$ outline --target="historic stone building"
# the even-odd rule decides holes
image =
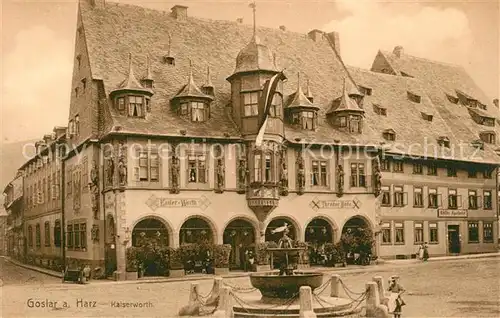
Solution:
[[[24,260],[25,251],[24,246],[23,213],[23,204],[22,200],[23,196],[23,179],[22,174],[20,171],[16,176],[5,188],[3,192],[4,198],[4,205],[7,217],[4,230],[0,232],[5,243],[5,254],[20,260]]]
[[[496,152],[497,116],[491,115],[493,107],[462,69],[408,56],[399,48],[393,53],[379,53],[371,71],[347,67],[342,60],[339,35],[315,30],[301,34],[280,29],[256,28],[235,22],[203,20],[189,17],[187,7],[175,5],[170,13],[96,0],[80,0],[79,4],[69,121],[66,141],[72,150],[66,152],[61,174],[66,254],[69,263],[89,264],[102,270],[102,274],[123,277],[126,247],[136,244],[138,236],[156,236],[163,244],[174,247],[203,239],[233,245],[231,268],[241,268],[244,251],[253,243],[278,239],[271,230],[288,223],[292,238],[312,243],[337,242],[344,231],[360,227],[371,227],[377,240],[375,252],[380,258],[411,257],[420,243],[429,242],[431,255],[494,251],[490,238],[498,233],[496,221],[495,173],[499,160]],[[256,145],[255,140],[263,118],[262,91],[264,83],[284,69],[287,79],[280,82],[273,100],[262,145]],[[25,181],[25,193],[33,193],[36,177]],[[28,212],[27,226],[45,222]],[[411,69],[414,60],[421,61],[422,67]]]

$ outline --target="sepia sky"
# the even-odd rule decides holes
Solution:
[[[391,51],[395,45],[403,45],[406,54],[462,65],[491,99],[499,97],[499,27],[500,13],[498,0],[451,1],[445,0],[425,1],[322,0],[257,0],[257,21],[259,25],[277,28],[284,24],[288,30],[305,33],[315,28],[340,33],[342,57],[347,64],[369,69],[378,49]],[[0,141],[9,142],[38,138],[52,131],[53,125],[67,125],[76,26],[77,0],[2,0],[2,39],[1,54],[2,66]],[[235,20],[242,17],[248,25],[252,20],[252,11],[248,6],[249,0],[176,0],[114,0],[113,2],[129,3],[169,11],[174,4],[189,5],[188,15],[212,19]]]

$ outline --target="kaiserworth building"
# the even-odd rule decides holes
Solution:
[[[99,1],[80,0],[77,27],[70,113],[66,140],[72,147],[64,162],[63,202],[66,260],[78,264],[89,263],[106,275],[125,272],[125,249],[135,244],[139,236],[156,236],[166,245],[174,247],[203,240],[232,245],[231,268],[241,268],[245,251],[253,243],[279,239],[272,229],[288,224],[291,238],[313,244],[338,241],[342,233],[352,228],[369,227],[376,234],[375,254],[383,258],[412,257],[421,243],[429,242],[431,256],[494,251],[493,237],[498,237],[496,188],[498,112],[462,69],[408,56],[400,50],[392,53],[379,52],[371,71],[347,67],[342,59],[339,34],[313,30],[303,35],[281,29],[257,28],[236,22],[203,20],[188,16],[188,7],[174,6],[169,14],[139,7]],[[287,79],[280,82],[274,95],[262,146],[256,146],[255,139],[264,116],[261,94],[265,82],[283,69]],[[414,59],[427,66],[413,68]]]

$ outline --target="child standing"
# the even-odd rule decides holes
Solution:
[[[400,318],[401,316],[402,306],[406,305],[401,296],[406,290],[399,284],[399,276],[393,274],[389,281],[389,286],[388,290],[391,294],[388,304],[388,309],[389,313],[393,313],[394,318]]]

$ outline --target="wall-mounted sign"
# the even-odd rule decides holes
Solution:
[[[360,201],[355,197],[354,199],[350,200],[320,200],[316,198],[311,201],[310,206],[312,209],[316,211],[320,209],[360,209],[361,207],[361,201]]]
[[[255,206],[269,206],[273,207],[278,206],[278,204],[279,200],[271,199],[253,198],[255,199],[248,199],[247,202],[248,202],[248,206],[252,207]]]
[[[210,205],[210,201],[203,195],[199,198],[178,198],[158,197],[153,194],[146,202],[146,206],[147,205],[154,211],[160,208],[199,208],[204,210]]]
[[[437,216],[439,217],[448,218],[452,217],[453,218],[466,218],[468,215],[468,210],[464,209],[438,209],[437,212]]]

